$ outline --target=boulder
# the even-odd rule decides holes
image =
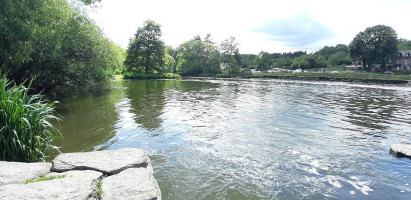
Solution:
[[[47,177],[54,176],[65,175],[65,177],[42,181],[29,183],[30,184],[12,184],[0,186],[0,199],[4,200],[25,199],[51,199],[55,200],[62,199],[98,199],[98,179],[102,176],[102,172],[90,171],[72,171],[61,173],[51,173],[46,175]]]
[[[411,159],[411,144],[395,144],[390,147],[390,153],[394,155],[396,157],[407,157]]]
[[[53,161],[52,172],[63,172],[71,170],[92,170],[101,172],[108,175],[116,174],[128,168],[139,167],[147,167],[150,161],[147,155],[144,151],[140,149],[128,148],[116,150],[97,151],[91,152],[69,153],[65,153],[58,155]]]
[[[37,178],[49,173],[52,166],[52,164],[43,162],[37,163],[12,162],[0,161],[0,186],[3,185],[15,183],[22,183],[29,179]]]
[[[157,183],[150,171],[145,168],[130,168],[123,171],[118,174],[107,177],[102,180],[102,199],[115,199],[120,200],[124,199],[153,200],[161,200],[161,192]]]

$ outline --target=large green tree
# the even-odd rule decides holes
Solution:
[[[362,61],[364,69],[370,70],[370,64],[381,64],[381,68],[384,70],[387,63],[396,55],[397,51],[397,35],[395,31],[391,27],[383,25],[379,25],[367,28],[365,31],[358,33],[352,41],[349,46],[350,57],[356,60]]]
[[[239,52],[239,47],[238,49],[239,44],[233,36],[230,36],[229,38],[221,42],[220,47],[221,54],[222,58],[222,63],[225,63],[226,66],[229,74],[234,74],[238,72],[241,64],[241,58]]]
[[[211,43],[209,39],[203,42],[198,35],[191,40],[184,43],[179,46],[178,50],[178,54],[177,56],[178,60],[177,71],[185,75],[214,75],[220,73],[220,54],[216,47]]]
[[[266,52],[260,52],[256,60],[257,68],[259,70],[268,70],[272,68],[273,61],[270,54]]]
[[[163,72],[164,58],[165,49],[164,42],[160,38],[162,34],[161,31],[160,25],[151,20],[144,21],[143,27],[139,27],[135,35],[135,38],[130,41],[129,46],[127,50],[127,56],[125,62],[128,71],[132,71],[148,73],[159,72]]]

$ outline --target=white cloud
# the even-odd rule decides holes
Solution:
[[[138,27],[142,25],[145,20],[151,19],[162,25],[163,39],[167,45],[171,45],[175,47],[197,35],[203,36],[210,32],[217,43],[233,35],[240,44],[240,53],[257,53],[261,51],[276,52],[303,50],[315,51],[325,45],[335,45],[339,43],[348,44],[357,33],[373,25],[382,24],[390,26],[396,30],[399,37],[411,39],[411,27],[409,21],[408,10],[411,6],[411,0],[355,0],[333,1],[320,0],[304,1],[291,0],[286,1],[260,0],[247,1],[217,0],[190,0],[153,0],[147,1],[125,0],[102,0],[102,7],[93,11],[90,15],[104,31],[106,35],[116,43],[126,48],[130,38],[134,35]],[[307,45],[304,41],[299,45],[293,45],[286,41],[273,41],[269,35],[252,31],[271,21],[277,21],[294,19],[305,14],[316,23],[320,24],[335,34]]]

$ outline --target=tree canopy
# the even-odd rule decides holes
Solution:
[[[241,65],[241,59],[238,46],[239,46],[239,44],[233,36],[230,36],[229,38],[221,42],[220,47],[221,54],[222,58],[222,63],[226,64],[226,69],[230,75],[238,72]]]
[[[125,62],[125,64],[129,71],[144,72],[144,73],[163,72],[164,58],[165,49],[164,42],[160,38],[162,34],[160,25],[151,20],[144,21],[143,27],[139,27],[136,33],[134,39],[130,40],[129,46],[127,50],[127,56]]]
[[[398,42],[397,46],[398,50],[411,50],[411,40],[403,39],[402,38],[398,40]]]
[[[35,79],[32,86],[38,90],[52,90],[60,92],[67,90],[80,90],[101,85],[101,84],[110,80],[115,69],[121,67],[123,56],[119,47],[105,38],[100,28],[85,15],[73,8],[64,0],[40,0],[20,1],[2,0],[0,8],[0,70],[7,72],[9,77],[17,82],[22,82],[27,79]]]
[[[397,51],[397,35],[395,31],[391,27],[383,25],[379,25],[367,28],[365,31],[358,33],[352,41],[349,46],[349,51],[352,58],[357,60],[362,61],[364,69],[370,70],[370,65],[376,63],[381,64],[382,69],[384,69],[386,64],[396,55]]]
[[[220,54],[216,46],[214,46],[210,39],[210,36],[206,37],[206,40],[203,42],[199,36],[197,36],[193,39],[188,41],[180,45],[178,49],[178,54],[177,56],[178,60],[177,71],[184,75],[214,75],[220,72]]]
[[[337,66],[346,65],[351,63],[351,59],[349,55],[349,48],[347,45],[343,44],[339,44],[335,46],[325,46],[315,53],[321,57],[321,59],[324,59],[328,66]]]

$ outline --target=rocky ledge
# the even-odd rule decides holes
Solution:
[[[80,153],[67,153],[58,155],[51,163],[30,163],[10,162],[0,161],[0,199],[120,199],[161,200],[161,192],[157,183],[153,175],[153,171],[149,157],[144,151],[139,149],[126,148],[117,150],[88,152]]]
[[[411,144],[395,144],[390,147],[390,153],[394,155],[396,157],[407,157],[411,159]]]

